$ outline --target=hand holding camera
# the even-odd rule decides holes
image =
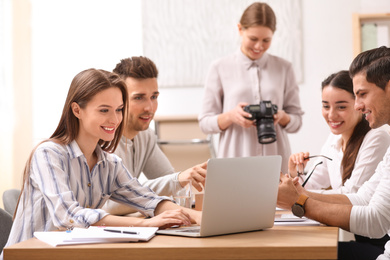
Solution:
[[[278,109],[277,105],[272,104],[271,101],[260,101],[260,104],[256,105],[248,105],[243,108],[244,111],[250,113],[252,117],[246,119],[256,120],[256,124],[258,137],[258,142],[262,144],[267,144],[272,143],[276,141],[276,133],[274,125],[274,115],[277,114]]]

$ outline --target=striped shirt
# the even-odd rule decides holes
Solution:
[[[118,156],[105,152],[98,146],[95,151],[99,160],[90,172],[86,159],[75,140],[68,145],[62,145],[49,141],[39,145],[33,155],[31,165],[31,170],[28,182],[25,186],[6,247],[32,237],[35,231],[42,231],[65,230],[70,227],[88,227],[109,214],[100,209],[109,198],[128,205],[138,210],[146,216],[154,216],[154,211],[158,203],[167,198],[157,196],[149,187],[140,185],[137,179],[132,177]]]

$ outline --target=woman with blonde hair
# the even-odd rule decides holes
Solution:
[[[295,133],[300,129],[302,122],[302,111],[300,106],[299,91],[291,63],[279,57],[266,53],[272,42],[273,35],[276,29],[276,17],[271,7],[265,3],[255,2],[245,10],[238,25],[238,31],[241,37],[241,46],[239,50],[212,63],[206,80],[202,108],[198,118],[202,131],[208,134],[220,133],[217,157],[237,157],[267,155],[281,155],[283,159],[282,166],[282,171],[287,172],[289,158],[291,151],[287,133]],[[252,114],[244,111],[244,107],[251,105],[259,105],[261,101],[268,101],[272,104],[277,106],[278,110],[270,116],[275,128],[272,132],[276,134],[276,141],[269,143],[259,143],[259,135],[263,134],[253,121]]]

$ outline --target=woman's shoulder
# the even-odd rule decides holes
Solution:
[[[273,63],[278,65],[279,66],[283,66],[288,67],[292,66],[292,63],[289,61],[281,57],[273,55],[268,53],[267,56],[268,54],[267,61],[269,63]]]
[[[66,153],[68,152],[67,145],[56,142],[52,140],[46,140],[37,145],[37,146],[35,150],[38,151],[47,150],[51,150],[55,151],[59,153]]]
[[[67,144],[64,144],[58,141],[49,139],[49,140],[44,141],[38,145],[37,146],[35,150],[35,153],[39,152],[40,153],[54,153],[58,155],[62,155],[67,157],[74,158],[85,156],[79,146],[75,140]],[[109,157],[111,160],[111,156],[106,156],[105,154],[111,154],[109,153],[104,151],[99,147],[98,146],[96,152],[104,154],[105,159]]]
[[[217,67],[221,67],[228,66],[236,64],[238,56],[238,54],[236,53],[233,53],[229,54],[214,60],[211,62],[211,66]]]
[[[52,140],[45,140],[36,146],[32,153],[33,153],[32,156],[36,158],[53,158],[62,159],[72,157],[72,152],[68,147],[68,145],[62,144],[58,142],[56,142]]]

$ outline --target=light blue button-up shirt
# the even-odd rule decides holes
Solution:
[[[68,145],[57,144],[49,140],[39,145],[32,156],[30,177],[24,188],[12,229],[6,247],[32,237],[35,231],[65,230],[70,227],[88,227],[109,214],[100,209],[109,198],[131,206],[146,216],[154,216],[154,211],[158,203],[167,198],[157,196],[150,188],[141,185],[127,170],[118,156],[105,152],[98,146],[95,151],[99,160],[90,172],[86,159],[75,140]]]

